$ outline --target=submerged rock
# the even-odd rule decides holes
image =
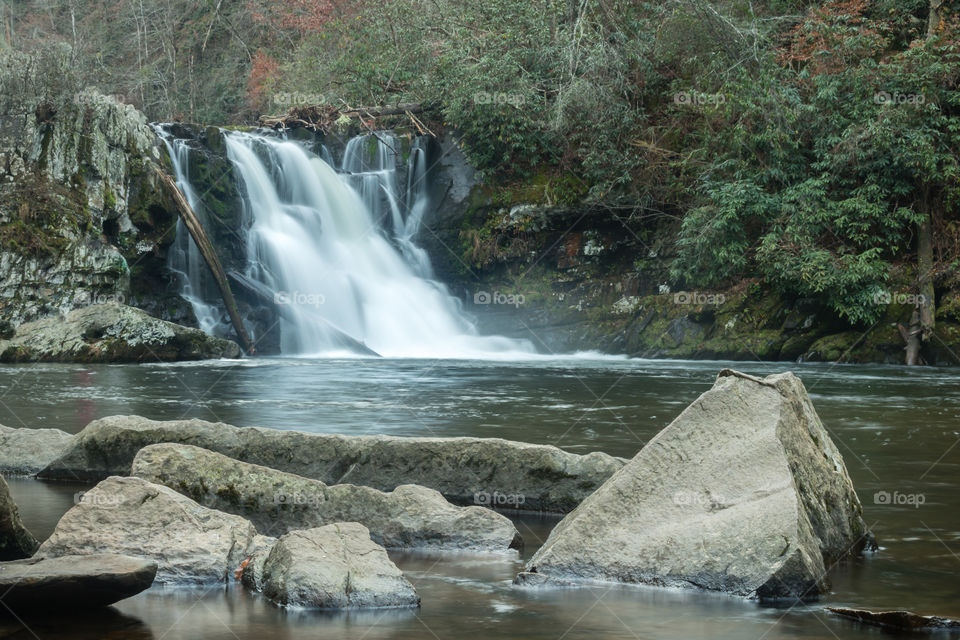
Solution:
[[[418,607],[420,599],[412,585],[388,557],[385,550],[371,540],[367,528],[358,523],[346,522],[292,532],[282,536],[268,552],[260,551],[266,558],[253,557],[243,574],[242,581],[247,586],[261,591],[274,603],[285,606],[328,609],[353,608]]]
[[[821,423],[800,380],[789,372],[760,380],[725,369],[711,390],[702,395],[595,493],[562,520],[515,581],[520,584],[549,581],[606,581],[708,589],[757,598],[814,598],[827,588],[825,558],[829,563],[860,551],[867,542],[867,528],[861,517],[862,509],[840,454]]]
[[[876,611],[838,607],[826,607],[827,610],[840,616],[855,620],[868,625],[877,626],[904,631],[928,631],[945,629],[960,630],[960,620],[951,619],[937,616],[924,616],[911,612],[902,610],[888,611]]]
[[[140,593],[150,587],[157,572],[157,565],[150,561],[122,555],[108,554],[95,554],[52,558],[39,557],[0,563],[0,588],[3,604],[17,614],[32,610],[45,609],[52,607],[74,609],[105,606]]]
[[[29,531],[25,528],[20,519],[17,507],[12,498],[6,481],[0,476],[0,561],[14,560],[28,557],[34,553],[39,543]]]
[[[111,477],[84,494],[82,500],[62,517],[52,535],[39,548],[37,555],[41,557],[111,553],[129,555],[154,561],[158,567],[156,579],[158,583],[179,584],[197,584],[226,581],[229,575],[264,542],[252,524],[243,518],[204,507],[171,489],[136,478]]]
[[[226,357],[231,358],[240,356],[240,349],[234,342],[211,336],[200,330],[181,326],[152,317],[144,311],[116,303],[107,303],[85,307],[71,312],[64,317],[52,316],[18,326],[14,336],[8,340],[0,340],[0,362],[124,362],[190,360]]]
[[[418,484],[438,491],[451,502],[529,511],[568,512],[624,465],[624,461],[599,452],[576,456],[552,446],[528,444],[500,439],[330,435],[251,427],[241,428],[198,420],[156,421],[136,416],[115,416],[91,422],[76,436],[67,451],[39,474],[42,478],[98,480],[110,475],[126,475],[137,452],[147,445],[165,442],[191,444],[240,460],[323,481],[327,485],[354,484],[389,491],[403,484]]]
[[[437,491],[414,485],[403,485],[388,493],[367,487],[352,485],[327,486],[323,482],[261,466],[237,461],[223,455],[190,445],[159,444],[142,448],[133,462],[131,475],[169,487],[208,507],[239,515],[250,520],[262,534],[281,535],[292,530],[313,528],[337,522],[358,522],[369,528],[371,539],[387,548],[492,551],[504,551],[522,546],[520,535],[509,519],[488,509],[477,507],[458,507],[450,504]]]
[[[12,428],[0,425],[0,473],[8,475],[34,475],[63,453],[73,436],[58,429]]]

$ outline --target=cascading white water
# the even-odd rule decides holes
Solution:
[[[182,220],[178,220],[175,239],[169,250],[168,266],[177,276],[181,285],[181,296],[190,303],[197,319],[199,328],[208,333],[217,333],[219,329],[225,329],[229,325],[215,302],[210,302],[207,296],[213,287],[205,261],[184,226]],[[206,225],[207,221],[202,204],[189,180],[189,155],[190,149],[183,141],[177,140],[163,126],[155,126],[155,131],[165,144],[173,165],[175,181],[196,213],[202,224]]]
[[[386,357],[514,357],[534,353],[530,343],[497,336],[480,336],[461,310],[460,305],[441,284],[429,279],[432,272],[427,254],[414,243],[427,205],[426,154],[419,140],[411,145],[404,198],[398,197],[398,140],[385,134],[352,138],[346,146],[340,174],[329,163],[297,143],[251,133],[229,132],[225,135],[228,155],[236,170],[245,198],[245,218],[248,222],[246,277],[272,291],[280,310],[281,350],[284,354],[323,355],[354,351],[357,342]]]

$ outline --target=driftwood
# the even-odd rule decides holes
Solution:
[[[408,115],[418,129],[427,129],[413,115],[424,111],[423,106],[418,103],[403,103],[393,106],[364,107],[354,108],[350,107],[338,108],[332,105],[298,106],[290,108],[287,113],[278,115],[263,115],[258,118],[258,124],[263,127],[278,128],[292,128],[303,127],[317,131],[328,132],[340,117],[356,118],[361,120],[387,116]]]
[[[173,178],[157,167],[154,168],[162,183],[170,193],[178,209],[180,217],[200,251],[217,284],[231,321],[242,346],[247,354],[251,355],[255,354],[255,346],[244,326],[226,276],[214,249],[196,215],[186,198],[175,182]]]
[[[266,305],[274,306],[278,314],[289,318],[290,314],[287,306],[280,304],[271,290],[263,284],[235,271],[231,271],[226,275],[243,290],[255,299]],[[378,353],[371,349],[362,341],[350,335],[322,316],[317,316],[332,333],[336,335],[342,346],[359,354],[377,357],[383,357]]]

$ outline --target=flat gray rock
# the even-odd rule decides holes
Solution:
[[[41,609],[83,608],[105,606],[140,593],[152,585],[158,566],[151,561],[128,556],[112,554],[96,554],[50,558],[39,557],[0,563],[0,601],[18,614]]]
[[[0,425],[0,473],[7,475],[33,475],[48,465],[65,451],[73,436],[58,429],[13,428]]]
[[[258,465],[241,462],[211,451],[189,445],[157,444],[142,448],[132,464],[132,475],[169,487],[208,507],[241,516],[251,521],[261,533],[276,536],[298,529],[308,529],[338,522],[358,522],[369,528],[373,541],[388,548],[501,552],[523,546],[520,534],[508,518],[489,509],[475,506],[460,507],[450,504],[438,491],[414,485],[403,485],[389,492],[353,485],[328,486],[322,482]]]
[[[36,555],[46,557],[108,553],[130,555],[151,560],[158,565],[156,581],[163,584],[199,584],[226,582],[232,574],[262,543],[253,525],[243,518],[204,507],[171,489],[136,478],[110,477],[85,493],[81,501],[62,517],[52,535],[39,548]]]
[[[17,507],[12,498],[6,481],[0,476],[0,561],[15,560],[31,556],[39,544],[35,537],[25,528],[20,518]]]
[[[390,491],[403,484],[416,484],[436,490],[454,504],[471,504],[527,511],[568,512],[625,464],[623,460],[601,453],[575,455],[551,446],[529,444],[499,439],[328,435],[264,428],[241,428],[198,420],[156,421],[136,416],[115,416],[90,422],[74,439],[67,450],[39,474],[41,478],[99,480],[110,475],[127,475],[137,451],[148,445],[166,442],[195,445],[240,460],[322,481],[328,485],[355,484]]]
[[[878,611],[840,607],[826,607],[827,610],[840,616],[873,626],[878,626],[901,631],[920,631],[949,630],[960,631],[960,620],[953,619],[936,616],[925,616],[904,610]]]
[[[868,530],[861,516],[862,510],[840,454],[821,423],[800,380],[789,372],[760,380],[725,369],[712,389],[702,395],[595,493],[562,520],[516,580],[518,584],[540,584],[555,579],[565,583],[603,581],[705,589],[761,598],[815,598],[828,588],[824,559],[830,561],[858,553],[867,542]]]
[[[281,606],[328,609],[404,607],[418,607],[420,600],[414,588],[389,558],[385,550],[371,540],[367,528],[357,523],[338,523],[316,528],[291,532],[281,537],[263,558],[254,557],[243,573],[243,585],[262,591],[267,598]]]
[[[56,315],[20,325],[12,338],[0,341],[0,362],[147,362],[207,359],[225,357],[231,358],[240,356],[240,350],[236,343],[208,335],[198,329],[186,327],[152,317],[145,311],[117,303],[92,305],[71,311],[63,317]]]

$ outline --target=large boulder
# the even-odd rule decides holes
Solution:
[[[108,553],[129,555],[154,561],[158,565],[157,582],[168,584],[201,584],[225,581],[264,542],[251,523],[243,518],[204,507],[171,489],[136,478],[110,477],[84,494],[81,500],[62,517],[52,535],[39,548],[36,555],[43,557]]]
[[[137,594],[151,586],[157,571],[157,565],[149,560],[114,554],[97,554],[52,558],[39,557],[0,563],[0,588],[3,604],[17,614],[40,609],[49,609],[53,605],[59,608],[81,608],[105,606]]]
[[[385,550],[371,540],[367,528],[358,523],[336,523],[317,528],[291,532],[281,537],[269,551],[262,551],[255,555],[241,577],[244,585],[262,591],[267,598],[279,605],[323,609],[403,607],[417,607],[420,600],[414,588],[389,558]]]
[[[868,530],[861,516],[862,509],[840,454],[817,415],[800,380],[790,372],[761,379],[724,370],[711,390],[703,394],[595,493],[562,520],[516,580],[521,584],[560,582],[605,581],[699,588],[762,598],[813,598],[827,589],[825,564],[859,552],[867,542]]]
[[[20,519],[17,507],[12,498],[6,481],[0,476],[0,561],[14,560],[28,557],[34,553],[39,543],[29,531],[25,528]]]
[[[209,335],[198,329],[186,327],[152,317],[145,311],[113,302],[88,306],[69,312],[64,316],[56,315],[20,325],[11,339],[0,341],[0,362],[142,362],[192,360],[240,356],[240,350],[236,343]]]
[[[0,473],[8,475],[34,475],[63,453],[73,436],[58,429],[13,428],[0,425]]]
[[[68,450],[39,474],[41,478],[98,480],[110,475],[127,475],[136,453],[147,445],[165,442],[191,444],[241,460],[315,479],[330,485],[350,483],[388,491],[405,484],[418,484],[437,490],[454,504],[473,504],[529,511],[568,512],[618,470],[625,461],[602,453],[575,455],[551,446],[522,443],[500,439],[330,435],[251,427],[241,428],[198,420],[156,421],[136,416],[116,416],[93,421],[75,437]]]
[[[172,488],[205,506],[241,516],[250,520],[262,534],[281,535],[292,530],[313,528],[337,522],[358,522],[368,527],[372,540],[388,548],[451,550],[502,551],[523,546],[520,534],[508,518],[483,507],[458,507],[448,503],[438,491],[415,485],[402,485],[388,493],[367,487],[352,485],[327,486],[323,482],[261,466],[237,461],[226,456],[190,445],[156,444],[141,449],[132,464],[132,475]]]

